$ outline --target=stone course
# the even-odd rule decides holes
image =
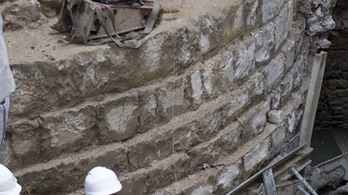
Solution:
[[[12,98],[11,116],[5,149],[1,151],[0,158],[3,163],[9,166],[33,194],[83,194],[83,180],[88,170],[97,165],[107,166],[117,172],[124,187],[121,194],[222,194],[239,184],[280,153],[281,146],[294,136],[303,112],[304,94],[307,89],[310,38],[304,34],[307,26],[301,13],[297,13],[298,1],[247,0],[243,1],[222,0],[207,8],[202,5],[212,2],[205,0],[201,2],[192,2],[197,9],[183,8],[174,21],[168,16],[164,16],[162,23],[148,36],[139,50],[120,49],[109,45],[96,46],[68,45],[64,46],[57,44],[60,35],[42,35],[57,49],[43,58],[36,57],[26,58],[11,56],[17,42],[13,40],[9,47],[11,64],[18,87]],[[54,16],[59,0],[41,0],[36,3],[41,6],[43,20]],[[204,171],[198,168],[204,163],[226,165]],[[16,30],[5,34],[5,39],[28,31]],[[28,55],[39,47],[28,49]],[[48,29],[43,23],[40,28]]]

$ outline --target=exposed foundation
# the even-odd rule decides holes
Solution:
[[[298,125],[302,116],[313,52],[324,43],[318,33],[310,29],[311,25],[320,26],[323,33],[333,25],[322,18],[327,17],[331,3],[319,4],[327,7],[322,17],[318,16],[317,21],[309,21],[313,1],[253,0],[248,1],[226,0],[213,1],[203,0],[199,1],[173,1],[171,6],[179,7],[180,13],[164,16],[163,20],[146,39],[144,45],[138,50],[121,49],[112,45],[92,46],[65,44],[61,34],[52,35],[48,23],[54,18],[56,7],[42,0],[40,17],[27,22],[30,28],[7,17],[8,28],[5,36],[8,46],[11,65],[18,87],[12,98],[11,116],[5,149],[1,151],[0,162],[9,166],[33,194],[83,194],[83,178],[92,167],[98,165],[106,166],[117,172],[123,185],[122,194],[224,194],[235,187],[281,153],[283,146],[299,132]],[[203,171],[199,168],[203,163],[225,165]],[[19,0],[4,3],[4,9],[9,9],[16,4],[21,4]],[[36,2],[30,5],[38,9],[40,4]],[[168,3],[160,1],[164,6]],[[316,42],[309,42],[315,38]]]

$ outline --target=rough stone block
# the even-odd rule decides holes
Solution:
[[[138,131],[139,133],[143,133],[152,128],[158,124],[160,120],[159,115],[157,100],[157,96],[154,93],[150,92],[145,92],[140,94],[139,95],[139,122],[139,126]]]
[[[201,55],[205,55],[215,48],[219,45],[219,40],[222,35],[221,26],[221,20],[206,15],[206,16],[201,17],[199,18],[199,22],[195,24],[198,25],[199,23],[199,31],[197,32],[200,32],[199,37],[199,45],[200,53]]]
[[[137,139],[129,145],[128,152],[129,166],[132,171],[148,166],[154,161],[163,159],[173,153],[174,151],[172,143],[173,139],[171,135],[166,131],[161,131],[158,128],[159,132],[158,133],[151,135],[145,139]]]
[[[114,74],[114,70],[109,72],[106,67],[110,68],[111,62],[110,58],[111,54],[110,48],[105,47],[89,51],[82,51],[77,55],[69,56],[62,60],[42,62],[37,62],[30,64],[17,64],[13,65],[13,71],[18,89],[12,94],[12,103],[13,117],[28,117],[33,118],[45,112],[50,112],[57,111],[59,107],[70,107],[81,102],[81,97],[99,94],[105,92],[102,86],[111,84],[110,75]]]
[[[207,185],[203,186],[200,186],[192,191],[191,195],[209,195],[213,193],[214,192],[214,188],[216,188],[212,185]]]
[[[218,168],[214,168],[216,169],[211,169],[204,171],[198,172],[182,180],[180,180],[164,188],[160,189],[150,195],[179,195],[184,193],[185,194],[191,194],[194,192],[201,192],[201,190],[205,190],[204,186],[209,186],[209,189],[210,187],[215,185],[216,175],[220,173],[222,171]],[[213,190],[210,194],[214,193],[214,191]]]
[[[100,115],[101,123],[99,123],[99,135],[100,133],[99,141],[102,143],[109,143],[115,141],[119,141],[135,136],[138,126],[138,100],[136,95],[132,96],[128,96],[123,98],[117,99],[113,99],[113,98],[105,100],[100,107],[99,111]]]
[[[11,169],[17,166],[18,168],[20,165],[21,164],[13,165],[9,165],[9,163],[14,161],[14,157],[12,152],[11,143],[9,139],[5,139],[5,141],[3,143],[3,148],[0,152],[0,162],[5,166],[9,167]]]
[[[218,163],[219,159],[227,156],[237,149],[237,147],[240,143],[241,126],[237,123],[233,123],[224,129],[220,131],[217,135],[208,142],[204,142],[194,147],[187,152],[191,159],[190,162],[190,168],[192,173],[196,172],[197,167],[205,163],[211,164],[214,163]]]
[[[281,50],[281,52],[283,52],[286,58],[285,65],[285,70],[288,71],[289,71],[294,64],[295,56],[295,47],[297,46],[296,40],[293,39],[293,36],[289,36],[289,37],[284,45]]]
[[[272,22],[271,22],[267,24],[260,29],[253,33],[255,38],[256,45],[255,50],[255,60],[257,63],[261,63],[266,61],[270,58],[271,54],[271,52],[274,48],[275,44],[274,32],[275,28],[275,24]]]
[[[14,168],[19,167],[22,163],[29,164],[36,162],[40,160],[48,158],[41,155],[43,143],[39,133],[41,129],[40,125],[38,120],[20,120],[22,121],[17,121],[9,126],[9,131],[12,135],[11,147],[13,154],[18,158],[10,158],[7,162],[10,166]],[[47,132],[46,136],[50,138],[49,132]],[[43,147],[48,148],[47,144]],[[8,148],[9,146],[4,145]]]
[[[121,194],[148,194],[155,191],[157,189],[163,187],[172,183],[176,180],[181,179],[187,175],[188,167],[188,161],[189,157],[185,154],[175,154],[164,160],[152,164],[150,168],[137,170],[137,171],[127,174],[124,176],[120,177],[123,187]],[[141,184],[143,185],[134,185],[135,183]]]
[[[42,24],[45,20],[45,19],[41,13],[40,3],[36,0],[32,0],[30,1],[11,1],[2,5],[0,9],[2,14],[4,18],[4,29],[7,30],[16,30],[24,28],[36,28]]]
[[[278,50],[280,46],[287,37],[292,26],[294,12],[293,9],[294,9],[292,1],[288,1],[284,6],[284,7],[280,12],[278,17],[276,18],[275,23],[275,36],[276,50]]]
[[[278,14],[284,3],[284,0],[262,0],[261,12],[262,14],[262,22],[265,23],[267,22]]]
[[[242,141],[242,143],[244,143],[254,137],[254,136],[263,132],[265,126],[267,122],[267,113],[270,109],[270,100],[269,100],[259,103],[259,104],[252,107],[244,113],[237,119],[241,124],[242,128],[243,128],[241,137]]]
[[[282,111],[280,110],[270,110],[267,114],[268,118],[267,121],[274,124],[278,124],[283,121],[284,117]]]
[[[220,194],[225,194],[229,189],[237,184],[236,180],[241,176],[239,175],[243,173],[242,172],[240,169],[241,163],[240,161],[234,164],[226,165],[223,170],[221,174],[218,176],[217,181],[217,192]]]
[[[245,86],[250,90],[250,94],[252,101],[253,104],[257,103],[262,100],[265,100],[266,98],[266,90],[265,77],[263,73],[257,72],[246,82]],[[258,99],[256,102],[255,99]]]
[[[174,144],[175,150],[186,150],[199,143],[209,140],[217,134],[220,129],[221,119],[221,112],[215,110],[215,112],[209,113],[204,116],[196,121],[192,123],[187,125],[186,127],[180,128],[176,130],[174,136],[175,142]]]
[[[255,41],[253,37],[251,36],[245,35],[241,41],[237,43],[237,50],[235,51],[236,61],[234,76],[235,80],[238,82],[245,80],[246,77],[250,76],[250,74],[254,71],[255,67],[255,57],[254,53],[255,47]]]
[[[231,99],[229,103],[225,106],[223,107],[222,114],[223,119],[223,124],[227,124],[235,120],[237,116],[241,114],[245,109],[247,107],[251,104],[251,99],[250,92],[247,90],[237,90],[231,95]]]
[[[179,79],[179,80],[173,83],[169,83],[169,84],[156,90],[156,95],[158,99],[157,105],[158,105],[161,116],[162,117],[168,120],[178,115],[186,112],[190,104],[190,100],[188,100],[185,96],[185,84],[189,82],[188,81],[183,79]]]
[[[52,17],[57,16],[60,12],[63,0],[38,0],[40,3],[42,12],[45,16],[49,18]]]
[[[265,67],[263,69],[263,73],[265,74],[266,78],[266,82],[268,87],[268,91],[273,88],[273,86],[277,85],[279,82],[279,81],[284,74],[285,67],[284,66],[285,58],[283,54],[281,53],[280,53]]]
[[[287,129],[287,124],[284,122],[276,128],[273,132],[271,136],[272,140],[272,146],[276,149],[272,150],[272,152],[274,155],[278,154],[281,150],[281,149],[287,141],[286,137],[287,133],[286,127]]]
[[[52,113],[41,116],[39,122],[41,129],[44,134],[40,136],[40,143],[39,147],[41,159],[49,159],[55,156],[60,154],[65,151],[69,152],[78,150],[88,145],[91,141],[95,139],[96,135],[97,117],[97,108],[91,105],[87,105],[89,106],[76,107],[72,109],[61,111],[63,112]]]
[[[250,28],[256,28],[254,27],[259,25],[260,21],[258,14],[257,9],[259,6],[259,0],[246,0],[245,3],[245,9],[244,13],[246,14],[246,26]]]
[[[245,155],[243,163],[244,168],[247,173],[250,173],[256,170],[258,165],[259,167],[268,157],[269,159],[270,147],[271,144],[269,139],[267,139],[262,142],[262,143],[258,145],[251,151],[247,154]]]
[[[199,105],[202,103],[203,90],[202,75],[200,71],[201,70],[197,70],[191,74],[190,82],[191,82],[192,93],[193,103]]]
[[[229,16],[225,18],[225,22],[223,24],[223,32],[225,38],[226,36],[226,39],[231,39],[241,34],[242,34],[245,29],[245,23],[243,11],[244,9],[244,2],[234,2],[235,5],[230,8],[229,12]]]
[[[102,149],[98,149],[93,151],[88,151],[88,153],[81,153],[61,159],[57,159],[49,162],[40,164],[24,169],[17,171],[14,173],[20,180],[24,182],[32,194],[50,194],[53,192],[59,194],[66,194],[83,187],[83,180],[89,170],[96,165],[105,166],[111,168],[117,172],[121,173],[127,170],[127,162],[126,151],[120,145],[116,144],[111,146],[107,146]],[[75,180],[74,184],[70,183]]]

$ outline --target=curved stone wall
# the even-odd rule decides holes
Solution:
[[[174,1],[172,6],[180,7],[180,13],[164,16],[163,20],[146,39],[144,45],[138,50],[121,49],[111,45],[89,46],[66,44],[60,35],[52,35],[48,24],[44,23],[37,29],[25,29],[4,33],[8,44],[11,65],[18,87],[12,98],[10,125],[5,148],[1,153],[1,162],[9,166],[33,194],[81,194],[85,175],[90,168],[97,165],[108,166],[118,173],[124,186],[122,194],[185,194],[224,193],[240,183],[281,152],[282,146],[297,133],[296,128],[303,112],[304,93],[307,87],[311,55],[309,54],[310,40],[306,33],[306,17],[298,11],[302,4],[294,0],[251,0],[243,1],[220,0],[214,3],[207,0],[197,1]],[[222,163],[226,166],[203,171],[197,168],[204,163]],[[44,8],[48,1],[40,1]]]

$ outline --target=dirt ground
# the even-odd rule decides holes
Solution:
[[[64,38],[65,34],[61,34],[49,27],[57,22],[58,16],[51,18],[45,18],[41,25],[36,28],[25,28],[14,31],[7,30],[4,34],[4,38],[7,43],[9,58],[11,64],[23,64],[29,62],[52,60],[56,60],[66,58],[67,55],[72,55],[84,51],[93,50],[93,47],[104,47],[107,45],[99,46],[86,46],[74,44],[69,44]],[[164,14],[161,23],[154,28],[153,32],[144,39],[147,39],[155,35],[159,32],[166,30],[176,29],[188,25],[189,20],[194,20],[208,12],[217,16],[224,11],[224,8],[233,5],[233,1],[217,1],[212,5],[211,1],[207,0],[196,1],[184,0],[168,1],[170,0],[159,0],[163,8],[176,8],[181,11],[178,13],[172,13]]]

